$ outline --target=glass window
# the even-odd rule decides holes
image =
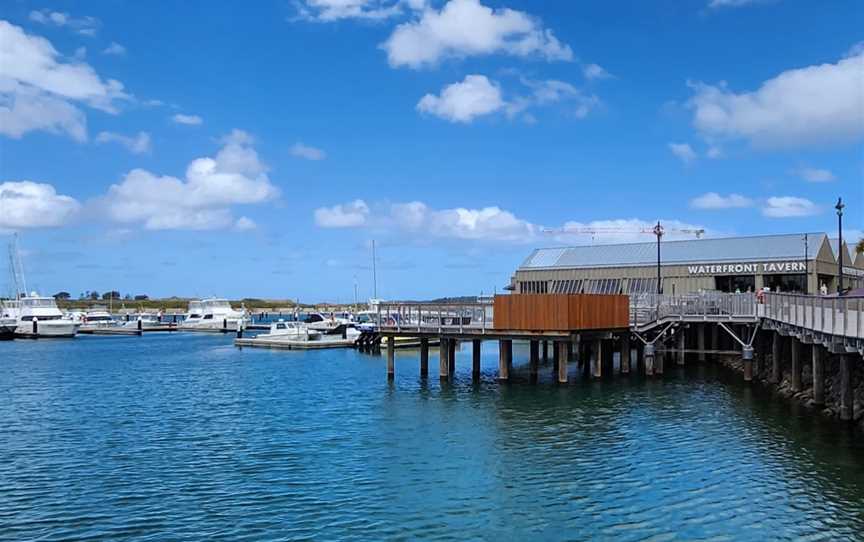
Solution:
[[[755,291],[755,275],[732,275],[728,276],[715,276],[715,288],[720,291],[729,293],[733,293],[737,292],[742,293]]]
[[[763,278],[764,285],[769,287],[771,292],[779,292],[802,293],[806,290],[806,274],[779,274],[777,275],[765,275]]]

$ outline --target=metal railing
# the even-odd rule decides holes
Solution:
[[[772,320],[821,333],[851,338],[864,339],[864,297],[825,297],[799,294],[765,293],[765,304],[760,305],[760,316]]]
[[[730,294],[712,292],[674,296],[670,295],[646,294],[630,295],[630,321],[632,327],[639,327],[665,320],[683,320],[692,321],[696,320],[713,321],[757,320],[757,300],[755,294],[750,293]]]
[[[378,320],[380,329],[401,332],[411,331],[424,332],[482,332],[493,329],[493,304],[491,300],[471,303],[382,303],[378,305]]]

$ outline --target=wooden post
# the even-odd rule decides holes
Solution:
[[[603,349],[603,343],[602,339],[597,338],[594,342],[593,354],[592,365],[592,376],[595,378],[601,378],[603,375],[602,365]]]
[[[846,355],[838,355],[838,359],[840,366],[840,419],[846,421],[852,421],[854,416],[853,407],[852,368],[852,356]]]
[[[620,370],[622,374],[629,374],[630,370],[631,347],[629,335],[625,334],[620,339]]]
[[[686,347],[686,336],[685,329],[679,327],[678,332],[678,341],[677,364],[679,366],[685,366],[685,353],[684,351]]]
[[[558,342],[559,351],[558,376],[558,384],[566,384],[568,381],[568,353],[573,344],[569,341],[565,342]]]
[[[475,338],[472,342],[473,349],[472,350],[472,375],[474,379],[479,379],[481,371],[481,340]]]
[[[539,341],[535,340],[530,340],[530,350],[529,359],[530,375],[532,379],[536,379],[538,372],[539,358],[539,354],[540,346]]]
[[[558,342],[554,340],[552,345],[553,351],[553,372],[558,372],[560,358],[561,350],[558,346]]]
[[[392,336],[388,337],[387,360],[387,374],[388,380],[393,380],[395,376],[395,338]]]
[[[542,359],[544,363],[548,362],[549,359],[548,354],[548,341],[544,340],[542,342]]]
[[[790,337],[786,340],[790,341],[791,355],[791,368],[792,372],[791,379],[791,390],[794,392],[800,392],[802,388],[802,374],[801,351],[801,343],[793,337]]]
[[[449,339],[448,349],[447,350],[448,354],[449,374],[451,377],[455,376],[456,368],[455,357],[456,359],[456,348],[457,344],[456,339]]]
[[[449,359],[447,351],[448,347],[448,339],[440,336],[439,343],[439,375],[441,379],[447,379],[449,376]]]
[[[706,361],[706,356],[705,352],[706,348],[705,333],[706,324],[697,324],[697,344],[700,351],[698,355],[698,360],[702,362]]]
[[[503,339],[499,341],[499,380],[504,381],[509,380],[510,367],[512,363],[512,340]]]
[[[776,330],[773,335],[772,346],[772,370],[770,382],[775,384],[779,384],[781,380],[781,345],[782,338]]]
[[[822,348],[817,344],[812,344],[812,354],[813,394],[813,402],[817,405],[825,405],[825,389],[824,366],[824,358]]]
[[[429,339],[424,337],[420,339],[420,373],[421,377],[428,377],[429,346]]]

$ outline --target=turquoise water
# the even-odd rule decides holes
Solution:
[[[513,383],[501,386],[495,381],[497,357],[491,342],[484,354],[482,382],[471,382],[469,348],[459,353],[456,380],[442,388],[437,377],[420,380],[417,351],[397,354],[395,383],[385,381],[384,359],[350,351],[288,352],[233,348],[230,336],[156,335],[141,337],[80,337],[73,340],[0,342],[0,540],[372,540],[395,539],[462,540],[669,540],[864,539],[864,440],[843,428],[742,384],[739,377],[711,365],[668,373],[663,381],[633,377],[582,383],[571,364],[574,382],[565,388],[554,385],[548,364],[536,386],[528,382],[527,367],[517,364]],[[517,346],[516,359],[526,359],[528,350]]]

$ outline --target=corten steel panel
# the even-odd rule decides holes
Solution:
[[[519,294],[496,296],[494,302],[494,312],[493,329],[500,330],[543,331],[572,331],[598,329],[620,329],[629,327],[629,297],[620,295]]]

